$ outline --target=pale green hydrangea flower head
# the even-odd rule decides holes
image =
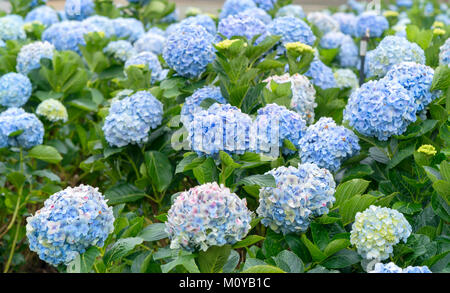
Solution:
[[[47,99],[40,103],[37,108],[36,112],[38,115],[46,117],[49,120],[53,122],[59,121],[66,122],[68,119],[68,115],[67,111],[65,107],[62,103],[57,100],[53,99]]]

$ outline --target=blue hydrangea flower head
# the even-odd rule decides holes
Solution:
[[[381,141],[385,141],[393,135],[399,135],[405,132],[408,125],[416,120],[416,115],[417,107],[414,98],[409,95],[407,90],[395,81],[380,80],[378,81],[370,81],[364,84],[359,88],[353,91],[344,110],[344,120],[348,121],[350,126],[363,135],[371,137],[375,137]]]
[[[0,38],[0,47],[5,47],[6,45],[6,43],[2,40]]]
[[[28,12],[28,13],[25,18],[25,22],[28,22],[39,21],[47,27],[54,23],[59,22],[58,13],[52,8],[48,6],[39,6]]]
[[[396,4],[398,7],[402,7],[411,8],[413,4],[413,1],[411,0],[397,0],[396,3]]]
[[[206,69],[207,65],[211,63],[215,58],[214,48],[212,44],[214,37],[206,31],[203,27],[196,25],[181,25],[176,31],[168,36],[165,47],[163,51],[163,57],[169,67],[175,70],[179,75],[190,78],[199,77]]]
[[[196,90],[191,96],[187,97],[182,107],[181,112],[181,121],[187,128],[189,124],[194,119],[194,115],[204,109],[199,105],[206,99],[215,99],[218,103],[225,104],[226,102],[222,95],[219,87],[211,86],[206,86]]]
[[[109,234],[114,230],[114,219],[112,207],[108,207],[107,203],[102,194],[95,188],[88,185],[80,185],[74,188],[69,187],[50,196],[44,203],[44,207],[39,210],[32,216],[27,218],[26,233],[29,243],[30,250],[34,251],[38,254],[39,258],[55,266],[62,263],[67,264],[76,258],[76,256],[86,251],[89,247],[94,246],[102,247]]]
[[[44,127],[41,121],[33,114],[27,113],[21,108],[16,108],[12,107],[1,113],[0,114],[0,148],[9,146],[12,147],[19,147],[28,149],[34,146],[42,144],[44,133]],[[18,131],[22,131],[19,135],[10,137],[9,135]]]
[[[277,18],[280,17],[286,16],[295,17],[302,19],[306,17],[306,16],[303,9],[301,5],[290,4],[280,8],[277,12],[276,15]]]
[[[401,273],[403,272],[402,268],[399,267],[392,262],[391,262],[387,264],[379,263],[377,263],[372,271],[369,271],[369,273]]]
[[[153,26],[148,29],[147,33],[155,34],[159,35],[163,37],[166,37],[166,32],[160,28],[156,26]]]
[[[68,19],[73,20],[82,20],[94,14],[94,2],[91,0],[66,0],[64,8],[65,13]]]
[[[247,9],[256,8],[258,8],[253,0],[226,0],[224,4],[220,13],[219,18],[221,19],[225,18],[230,15],[235,15]]]
[[[119,38],[125,38],[129,40],[130,42],[134,42],[145,33],[144,27],[142,23],[138,20],[134,18],[124,18],[120,17],[112,20],[115,32],[116,37]]]
[[[32,0],[30,4],[31,9],[32,8],[35,7],[40,4],[38,0]],[[44,4],[47,3],[48,0],[42,0],[40,1],[44,3]]]
[[[271,22],[272,20],[272,18],[267,12],[260,8],[252,8],[243,11],[237,14],[238,16],[245,17],[253,17],[258,19],[265,24],[267,24]]]
[[[351,9],[357,12],[357,14],[362,14],[365,9],[365,4],[356,0],[348,0],[347,4],[348,4]]]
[[[85,26],[81,22],[77,21],[61,21],[63,22],[54,23],[43,32],[42,36],[42,40],[53,44],[58,51],[69,50],[75,51],[79,54],[81,53],[78,46],[80,45],[84,46],[85,44],[84,34],[88,32]]]
[[[22,40],[26,38],[26,34],[22,26],[23,26],[23,20],[20,18],[12,17],[12,15],[7,15],[9,16],[0,17],[0,39],[4,41],[11,40]]]
[[[121,100],[116,100],[112,102],[108,115],[105,119],[104,125],[102,129],[106,140],[112,146],[121,147],[130,144],[138,144],[145,143],[148,139],[149,131],[159,126],[162,122],[163,110],[163,104],[155,98],[152,94],[146,91],[140,91],[132,95],[126,97]]]
[[[268,26],[268,31],[273,35],[280,35],[282,43],[300,42],[309,45],[313,45],[316,39],[310,27],[302,20],[298,18],[289,16],[284,16],[275,18]]]
[[[297,169],[293,166],[287,167],[282,166],[265,173],[272,175],[275,179],[276,183],[276,187],[264,187],[260,189],[259,198],[259,206],[256,211],[259,217],[262,217],[261,223],[276,232],[285,234],[305,232],[308,229],[311,219],[327,213],[335,201],[335,182],[332,175],[328,170],[319,168],[316,164],[304,163],[306,164],[299,164]]]
[[[355,221],[352,226],[350,237],[350,241],[352,245],[355,245],[359,254],[366,259],[374,259],[383,260],[389,258],[393,251],[393,246],[401,241],[405,242],[411,233],[411,226],[402,214],[396,210],[372,205],[363,212],[358,212],[355,217]]]
[[[358,78],[354,72],[352,70],[348,69],[339,69],[334,72],[334,76],[338,87],[342,89],[345,88],[350,88],[354,89],[359,87],[359,83]]]
[[[358,137],[350,130],[342,126],[338,126],[332,118],[322,117],[315,123],[307,128],[299,142],[300,148],[299,152],[302,163],[314,163],[320,167],[325,168],[333,172],[337,171],[344,161],[358,154],[361,148],[358,143],[359,141]]]
[[[32,70],[37,69],[41,67],[40,62],[42,58],[52,59],[55,48],[53,45],[46,41],[43,42],[39,41],[34,42],[22,47],[21,48],[17,56],[17,60],[16,69],[20,74],[26,75]]]
[[[426,266],[421,266],[423,267],[417,266],[408,266],[407,268],[403,269],[403,273],[432,273],[430,269]]]
[[[32,85],[28,77],[22,74],[18,73],[10,72],[0,77],[0,105],[7,107],[19,107],[23,105],[27,102],[31,95],[32,91]]]
[[[268,11],[274,8],[274,6],[277,1],[278,0],[253,0],[258,7],[264,10]]]
[[[311,78],[313,84],[324,89],[333,88],[337,87],[337,86],[332,69],[325,65],[319,58],[315,57],[311,63],[309,68],[305,75]]]
[[[413,43],[402,37],[394,36],[386,36],[372,52],[368,63],[370,76],[377,76],[382,77],[395,65],[404,62],[415,62],[421,64],[425,64],[425,57],[423,49],[419,47],[416,43]]]
[[[191,149],[201,156],[211,156],[215,157],[221,150],[230,153],[242,154],[249,150],[250,142],[250,132],[253,122],[250,116],[242,112],[237,108],[228,104],[223,104],[215,103],[206,110],[195,113],[192,121],[187,127],[189,135],[188,139]]]
[[[147,51],[147,52],[151,52],[158,55],[163,53],[162,52],[165,44],[166,38],[158,34],[151,33],[147,32],[147,33],[140,37],[134,44],[134,50],[138,52],[139,53]]]
[[[263,81],[268,83],[267,88],[271,91],[271,83],[272,81],[279,84],[290,82],[292,95],[290,107],[296,111],[305,120],[307,124],[313,123],[314,119],[314,110],[317,105],[315,98],[316,92],[312,84],[307,77],[304,76],[297,73],[291,76],[287,73],[280,76],[272,76]]]
[[[215,182],[197,186],[181,193],[175,200],[168,213],[166,224],[166,231],[169,236],[171,249],[175,249],[182,248],[189,251],[200,250],[206,251],[211,246],[222,246],[228,244],[233,244],[243,239],[247,234],[251,228],[250,223],[252,219],[252,212],[247,208],[245,199],[240,199],[236,194],[231,192],[228,187],[220,186]]]
[[[365,35],[368,28],[369,30],[370,37],[381,37],[384,31],[389,28],[389,23],[385,17],[376,13],[372,11],[367,11],[358,16],[356,23],[356,36],[361,37]]]
[[[115,28],[112,20],[104,16],[98,15],[93,15],[83,20],[82,23],[87,27],[96,27],[95,31],[100,31],[104,32],[106,37],[111,37],[115,35]]]
[[[283,141],[287,138],[297,149],[299,146],[298,141],[302,136],[306,128],[306,123],[299,113],[288,110],[285,106],[281,106],[276,104],[269,104],[258,110],[255,122],[259,130],[259,139],[263,134],[270,140],[274,126],[278,132],[278,146],[283,146]],[[283,152],[287,154],[291,153],[295,152],[284,147]]]
[[[36,110],[36,114],[46,117],[49,121],[55,122],[58,121],[67,122],[68,118],[68,114],[66,109],[62,103],[59,101],[51,98],[43,101],[39,104]]]
[[[340,47],[344,38],[347,36],[341,32],[329,32],[322,37],[320,41],[320,46],[326,49],[332,49]]]
[[[395,80],[407,90],[409,95],[414,98],[417,106],[417,111],[421,111],[430,103],[440,95],[439,91],[430,92],[432,81],[433,81],[434,71],[431,67],[413,62],[403,62],[392,67],[387,73],[384,79],[389,80]]]
[[[329,32],[334,31],[336,32],[341,30],[340,29],[339,24],[334,18],[327,14],[322,12],[312,12],[307,15],[307,20],[311,23],[315,25],[323,34],[325,34]]]
[[[237,15],[231,15],[225,18],[220,20],[218,27],[218,33],[223,34],[226,38],[230,39],[234,36],[245,36],[250,42],[255,36],[260,35],[256,41],[258,43],[264,40],[269,34],[266,26],[263,22],[256,18],[250,16],[248,17],[239,14]]]
[[[445,41],[445,42],[440,48],[439,59],[440,65],[445,65],[449,66],[450,62],[450,38]]]
[[[341,67],[356,67],[360,61],[358,47],[350,36],[346,35],[345,36],[342,40],[337,58],[339,62]]]
[[[357,17],[352,13],[337,12],[332,15],[332,16],[339,24],[339,25],[341,32],[347,35],[354,36],[356,35],[356,23]]]
[[[126,60],[124,67],[125,71],[130,65],[141,65],[148,66],[148,69],[151,71],[152,83],[156,80],[157,81],[164,79],[167,73],[166,71],[162,69],[161,65],[158,58],[154,53],[150,52],[142,52],[131,56],[131,57]]]
[[[128,41],[124,40],[119,40],[117,41],[113,41],[109,43],[108,44],[103,50],[104,54],[110,55],[114,58],[122,62],[126,62],[129,59],[134,55],[136,54],[136,51],[132,44]]]
[[[180,17],[179,16],[179,12],[177,8],[175,8],[173,12],[167,15],[160,20],[161,23],[171,23],[178,22]]]
[[[205,28],[211,35],[215,35],[216,33],[216,24],[214,20],[208,15],[204,14],[199,14],[199,15],[187,17],[180,22],[180,25],[199,25]]]

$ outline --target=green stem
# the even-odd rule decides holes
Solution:
[[[132,166],[136,175],[137,179],[140,179],[141,177],[136,165],[132,159],[129,155],[125,153],[125,155],[129,162]]]
[[[14,253],[17,241],[17,240],[19,233],[21,223],[21,219],[20,219],[17,224],[17,227],[13,242],[11,248],[11,249],[8,260],[6,264],[3,272],[6,273],[8,272],[10,266]]]

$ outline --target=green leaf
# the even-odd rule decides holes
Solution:
[[[12,183],[17,190],[25,184],[26,178],[21,172],[12,172],[7,174],[7,180]]]
[[[321,250],[322,250],[326,247],[329,242],[328,232],[326,228],[322,225],[315,222],[312,222],[310,225],[311,232],[314,243]]]
[[[295,234],[288,234],[284,236],[285,240],[288,244],[289,248],[306,263],[311,261],[311,257],[309,252],[307,248],[303,243],[299,235]]]
[[[274,266],[268,265],[255,265],[257,266],[253,266],[246,270],[241,273],[286,273],[283,270]]]
[[[278,267],[284,271],[290,273],[303,273],[304,271],[304,265],[302,261],[296,254],[292,252],[287,250],[282,250],[277,256],[273,258],[277,266]]]
[[[166,190],[169,186],[172,180],[173,174],[173,169],[171,164],[169,160],[166,155],[160,152],[156,151],[147,151],[144,156],[147,169],[148,175],[152,182],[155,186],[158,192],[162,192]]]
[[[372,175],[374,172],[372,168],[368,165],[358,165],[356,166],[351,168],[346,171],[342,182],[348,181],[349,180],[358,178],[362,178],[366,176]]]
[[[347,248],[349,245],[350,247],[350,241],[347,239],[335,239],[328,244],[324,251],[325,255],[328,257],[336,253],[341,250]]]
[[[398,201],[400,202],[395,202],[392,207],[394,209],[395,209],[404,214],[412,215],[422,210],[422,205],[418,203],[414,203],[408,202]]]
[[[226,263],[231,252],[231,245],[226,245],[222,246],[213,246],[209,247],[207,251],[199,251],[198,261],[200,272],[205,273],[217,273],[221,272],[222,268]]]
[[[357,252],[356,252],[352,250],[346,249],[338,252],[321,263],[322,266],[329,269],[338,269],[347,267],[354,264],[358,263],[361,259]]]
[[[446,222],[450,222],[450,207],[445,200],[436,194],[432,194],[431,204],[434,211],[434,212]]]
[[[52,171],[43,169],[45,170],[37,170],[32,172],[32,176],[33,175],[41,177],[44,177],[54,182],[61,182],[60,178],[54,173]]]
[[[86,250],[83,254],[79,255],[77,255],[75,259],[67,265],[67,272],[70,273],[89,273],[91,270],[97,257],[101,254],[100,250],[95,246],[92,246]]]
[[[361,194],[366,190],[370,183],[371,182],[366,180],[360,179],[354,179],[347,181],[338,185],[336,189],[335,195],[336,201],[334,205],[336,207],[340,206],[345,202],[352,197],[356,195]]]
[[[314,261],[321,261],[325,259],[326,257],[326,255],[315,245],[307,238],[305,234],[302,234],[301,237],[302,242],[303,242],[309,251]]]
[[[261,175],[257,174],[258,175],[252,175],[242,179],[238,181],[237,185],[257,185],[261,187],[276,187],[276,184],[275,179],[272,175],[268,174]]]
[[[28,152],[28,157],[34,158],[50,163],[59,163],[62,159],[62,157],[55,147],[43,145],[39,145],[34,147]]]
[[[234,249],[236,249],[250,246],[260,241],[265,239],[266,238],[258,235],[250,235],[248,236],[242,240],[236,243],[231,247]]]
[[[349,199],[340,206],[339,211],[340,215],[341,215],[344,226],[354,221],[356,213],[361,212],[368,208],[372,204],[376,201],[377,198],[368,194],[359,196],[359,195],[353,197]]]
[[[433,182],[433,187],[440,196],[445,200],[447,204],[450,204],[450,182],[441,180],[436,180],[438,181]]]
[[[231,252],[226,263],[225,264],[222,269],[224,273],[232,273],[238,264],[240,259],[240,256],[238,252],[234,250],[231,250]]]
[[[202,164],[194,168],[193,171],[195,177],[200,184],[203,184],[213,182],[217,182],[218,178],[216,165],[213,159],[211,158],[207,158]]]
[[[114,243],[112,247],[105,253],[104,260],[106,264],[109,264],[115,261],[120,259],[130,253],[135,247],[136,246],[140,244],[144,241],[142,238],[138,237],[133,237],[131,238],[123,238]]]
[[[450,85],[450,68],[447,66],[443,65],[436,67],[434,74],[432,84],[430,90],[430,91],[447,89]]]
[[[446,161],[444,161],[439,165],[440,168],[440,172],[442,176],[443,179],[449,182],[450,182],[450,162]]]
[[[167,233],[165,231],[165,224],[163,223],[155,223],[147,226],[140,232],[138,236],[148,242],[160,240],[168,237]]]
[[[176,267],[180,265],[184,267],[189,273],[198,273],[200,272],[196,264],[194,259],[194,255],[180,255],[172,261],[166,264],[160,266],[163,273],[167,273],[169,272]]]
[[[91,99],[85,98],[80,98],[70,101],[68,104],[75,107],[85,111],[91,112],[91,111],[95,112],[99,109],[98,108],[97,104],[92,101]]]
[[[123,183],[116,185],[109,189],[104,193],[105,197],[108,201],[108,205],[114,205],[122,203],[130,202],[138,200],[145,196],[145,192],[137,188],[133,185],[128,183]]]
[[[396,153],[387,165],[387,168],[390,169],[396,166],[402,161],[413,154],[415,149],[415,144],[410,144],[410,145]]]

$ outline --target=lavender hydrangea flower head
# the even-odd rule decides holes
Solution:
[[[59,101],[51,98],[43,101],[39,104],[36,110],[36,114],[46,117],[48,120],[54,122],[59,121],[66,122],[68,119],[68,114],[66,109],[62,103]]]
[[[332,31],[340,31],[339,23],[332,17],[329,15],[322,12],[312,12],[307,15],[307,20],[311,23],[315,25],[323,34],[325,34]]]
[[[312,84],[307,77],[304,76],[297,73],[291,76],[287,73],[281,76],[271,76],[263,82],[268,82],[267,87],[270,91],[270,85],[272,81],[279,84],[290,82],[291,86],[292,97],[290,107],[296,111],[305,120],[307,124],[311,124],[314,120],[314,110],[317,105],[315,98],[316,92]]]
[[[27,102],[31,95],[32,91],[32,85],[28,77],[22,74],[18,73],[10,72],[0,77],[0,105],[7,107],[19,107],[23,105]]]
[[[250,132],[253,122],[250,116],[242,112],[237,108],[228,104],[223,104],[215,103],[207,110],[203,110],[194,114],[192,122],[187,126],[189,135],[188,139],[191,149],[199,155],[216,156],[221,150],[230,153],[242,154],[250,148]]]
[[[268,11],[274,8],[275,3],[276,5],[277,0],[253,0],[258,7],[264,10]]]
[[[333,74],[332,69],[325,65],[319,58],[315,57],[313,61],[311,62],[310,67],[305,74],[306,76],[310,77],[313,84],[324,89],[333,88],[337,87],[336,81]]]
[[[417,111],[422,111],[425,107],[439,96],[440,92],[436,91],[430,92],[432,81],[433,81],[434,71],[431,67],[413,62],[403,62],[392,67],[387,73],[384,79],[389,80],[395,80],[407,90],[409,95],[414,98],[417,106]]]
[[[276,104],[269,104],[258,110],[255,122],[259,130],[259,138],[264,134],[268,139],[271,138],[272,132],[271,128],[276,127],[279,133],[278,138],[278,142],[272,142],[272,144],[278,143],[278,146],[282,146],[285,139],[289,140],[297,149],[299,146],[299,140],[302,136],[306,128],[306,121],[296,112],[288,110],[285,106],[281,106]],[[287,154],[291,153],[295,152],[284,147],[283,152]]]
[[[335,182],[331,174],[328,170],[319,168],[316,164],[304,163],[306,164],[299,164],[298,168],[281,166],[266,173],[272,175],[275,179],[276,183],[276,187],[264,187],[260,189],[259,198],[259,206],[256,211],[259,217],[262,217],[261,223],[276,232],[286,234],[303,232],[307,230],[312,218],[328,213],[329,209],[335,201]]]
[[[103,50],[104,54],[110,55],[114,58],[122,62],[125,62],[137,53],[135,49],[131,43],[125,40],[120,40],[116,41],[113,41],[109,43],[108,44]]]
[[[82,23],[78,21],[61,21],[63,22],[54,23],[43,32],[42,36],[42,40],[53,44],[58,51],[69,50],[75,51],[79,54],[81,53],[78,46],[80,45],[84,46],[85,44],[84,34],[88,33],[88,31]]]
[[[115,28],[112,20],[104,16],[98,15],[93,15],[83,20],[82,22],[85,26],[90,27],[94,26],[97,27],[96,31],[100,31],[104,32],[106,37],[111,37],[115,35]]]
[[[39,21],[47,27],[54,23],[55,23],[59,22],[58,13],[52,8],[48,6],[39,6],[28,12],[28,13],[25,18],[25,22],[28,22]]]
[[[411,233],[411,226],[402,214],[396,210],[372,205],[363,212],[358,212],[355,217],[355,221],[352,226],[350,237],[351,244],[356,246],[358,252],[364,259],[374,259],[383,260],[389,258],[393,251],[393,246],[401,241],[405,242]]]
[[[450,64],[450,38],[445,41],[445,43],[440,47],[439,60],[440,64],[449,66]]]
[[[21,108],[12,107],[1,113],[0,114],[0,148],[9,146],[10,147],[21,147],[27,149],[43,143],[44,129],[42,122],[33,114],[27,113]],[[10,137],[10,135],[19,131],[23,131],[19,135]]]
[[[389,28],[389,23],[385,17],[381,15],[379,15],[372,11],[367,11],[358,16],[356,23],[356,36],[361,37],[365,35],[368,29],[370,37],[381,37],[384,31]]]
[[[375,137],[381,141],[385,141],[393,135],[399,135],[405,132],[408,125],[416,120],[416,115],[417,107],[414,98],[408,95],[408,91],[395,81],[380,80],[378,81],[370,81],[364,84],[359,88],[353,91],[344,110],[344,120],[348,121],[350,126],[365,136]]]
[[[39,210],[32,216],[27,218],[26,234],[29,241],[30,250],[37,252],[39,258],[55,266],[61,263],[67,264],[76,258],[76,256],[86,251],[89,247],[94,246],[102,247],[109,234],[114,230],[114,218],[112,208],[108,206],[102,194],[95,188],[88,185],[80,185],[74,188],[69,187],[50,196],[44,203],[44,207]]]
[[[154,129],[160,125],[162,121],[163,111],[163,104],[155,98],[152,94],[146,91],[140,91],[123,99],[114,101],[111,105],[109,113],[105,120],[102,130],[108,143],[112,146],[121,147],[130,144],[138,144],[145,143],[148,139],[150,129]]]
[[[368,63],[369,67],[369,74],[372,76],[377,76],[382,77],[395,65],[404,62],[415,62],[421,64],[425,64],[425,58],[424,51],[415,43],[409,42],[406,38],[395,36],[386,36],[372,52]]]
[[[334,76],[338,87],[342,89],[345,88],[350,88],[354,89],[359,87],[358,78],[354,72],[352,70],[348,69],[339,69],[334,72]]]
[[[215,182],[194,187],[180,194],[175,200],[172,206],[168,212],[168,217],[165,223],[167,232],[169,236],[171,249],[175,249],[182,248],[189,251],[200,250],[206,251],[211,246],[220,246],[228,244],[233,244],[243,239],[247,234],[251,228],[250,224],[252,217],[251,211],[247,208],[245,199],[240,199],[236,194],[231,192],[228,187],[220,186]]]
[[[342,33],[347,34],[345,35],[355,36],[356,32],[356,25],[357,17],[352,13],[336,12],[338,13],[333,14],[332,16],[339,24],[340,29]]]
[[[163,52],[163,57],[169,67],[175,70],[179,75],[190,78],[198,77],[200,75],[206,70],[207,65],[211,63],[216,58],[212,44],[214,37],[206,31],[203,27],[196,25],[182,25],[168,37]]]
[[[260,35],[256,41],[256,43],[260,43],[263,40],[269,35],[266,26],[263,22],[258,19],[251,16],[247,17],[239,15],[230,15],[220,21],[218,28],[218,33],[223,34],[226,38],[230,39],[234,36],[242,36],[246,37],[250,42],[255,36]]]
[[[219,18],[222,19],[227,17],[230,15],[235,15],[245,10],[253,8],[258,8],[253,0],[226,0],[224,4],[220,13]]]
[[[65,13],[68,19],[73,20],[82,20],[94,14],[94,2],[91,0],[66,0],[64,8]]]
[[[152,83],[155,81],[159,81],[165,78],[167,71],[163,70],[158,58],[154,53],[150,52],[143,52],[136,54],[127,59],[124,66],[125,72],[128,67],[132,65],[141,65],[148,66],[148,69],[151,71]]]
[[[41,67],[40,62],[42,58],[52,59],[55,48],[53,45],[45,41],[43,42],[39,41],[34,42],[22,47],[21,48],[17,56],[17,60],[16,69],[20,74],[26,75],[32,70],[37,69]]]
[[[267,25],[268,24],[272,21],[272,18],[267,12],[260,8],[252,8],[243,11],[237,14],[238,16],[246,18],[247,17],[252,17],[258,19],[262,22]]]
[[[205,28],[211,35],[215,35],[216,33],[216,24],[212,18],[208,15],[204,14],[198,14],[200,15],[192,16],[188,17],[182,20],[179,24],[182,25],[199,25]]]
[[[293,4],[289,4],[280,8],[277,12],[276,15],[277,18],[280,17],[286,16],[295,17],[302,19],[306,17],[306,16],[302,7],[303,6]]]
[[[358,143],[359,141],[358,137],[350,130],[342,126],[338,126],[332,118],[322,117],[314,124],[308,127],[298,143],[300,147],[299,151],[301,160],[304,163],[315,163],[320,167],[325,168],[333,172],[337,171],[344,161],[358,154],[361,148]]]
[[[7,15],[9,16],[0,17],[0,39],[4,41],[11,40],[21,40],[26,38],[26,34],[22,26],[23,26],[23,20],[20,18],[12,17],[12,15]]]
[[[222,95],[219,87],[211,86],[206,86],[196,90],[192,95],[186,98],[185,102],[182,107],[181,112],[181,121],[186,128],[189,124],[194,119],[194,115],[204,109],[199,105],[206,99],[215,99],[218,103],[225,104],[226,102]]]
[[[119,38],[125,38],[129,40],[130,42],[134,42],[142,36],[145,32],[143,24],[138,20],[134,18],[124,18],[120,17],[112,20],[116,37]]]
[[[273,35],[281,35],[281,42],[284,44],[294,42],[300,42],[309,45],[313,45],[316,39],[310,27],[302,20],[298,18],[289,16],[284,16],[275,18],[268,26],[268,31]]]

